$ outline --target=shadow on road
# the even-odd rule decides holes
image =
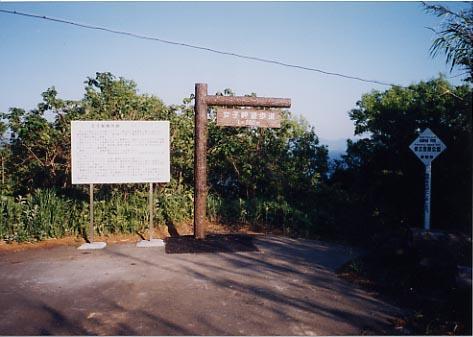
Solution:
[[[253,250],[225,251],[220,250],[218,254],[164,254],[163,250],[139,250],[116,245],[97,253],[94,258],[140,269],[140,272],[126,271],[122,278],[118,276],[105,283],[97,282],[70,293],[53,290],[48,297],[31,290],[23,295],[8,293],[6,304],[23,303],[17,312],[25,310],[31,319],[26,321],[19,319],[8,325],[0,318],[0,334],[26,335],[53,334],[80,335],[312,335],[394,334],[389,319],[400,312],[369,294],[336,277],[334,271],[342,264],[352,257],[345,247],[311,241],[274,237],[245,239],[227,236],[228,241],[243,240]],[[182,237],[167,239],[166,246],[176,244],[188,239]],[[163,277],[167,281],[153,280],[157,277]],[[220,238],[221,248],[225,246],[225,241]],[[0,309],[0,317],[8,311]],[[93,267],[83,272],[92,272]]]
[[[258,251],[258,249],[253,242],[253,237],[245,234],[211,234],[202,240],[196,239],[191,235],[187,235],[176,237],[170,237],[165,239],[165,253],[170,254],[207,253],[230,252],[243,252]]]

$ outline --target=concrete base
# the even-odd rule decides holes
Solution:
[[[138,242],[136,246],[139,248],[159,247],[164,247],[165,245],[163,240],[159,239],[152,239],[150,240],[143,240],[139,242]]]
[[[93,242],[91,243],[85,243],[78,247],[79,250],[93,250],[102,249],[106,247],[106,243],[104,242]]]

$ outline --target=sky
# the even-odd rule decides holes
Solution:
[[[428,52],[435,35],[426,27],[437,28],[440,22],[434,15],[425,13],[420,2],[0,2],[0,9],[13,10],[68,20],[236,53],[281,61],[338,73],[402,85],[407,85],[436,77],[440,73],[450,76],[459,72],[450,73],[443,57],[432,58]],[[81,99],[84,93],[84,81],[98,72],[109,72],[136,82],[140,93],[156,95],[167,104],[179,104],[194,91],[195,83],[208,83],[209,95],[230,87],[238,96],[254,92],[259,96],[292,98],[292,113],[303,117],[311,124],[322,141],[328,144],[337,144],[339,140],[353,137],[354,127],[348,115],[362,95],[373,90],[385,90],[390,87],[269,64],[263,63],[150,41],[143,40],[36,19],[0,13],[0,111],[6,112],[10,107],[33,108],[41,101],[41,92],[54,85],[62,99]],[[465,3],[450,2],[445,4],[453,9],[461,8]],[[461,81],[456,77],[452,82],[457,84]]]

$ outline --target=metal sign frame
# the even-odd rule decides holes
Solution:
[[[94,184],[98,183],[103,184],[111,183],[115,184],[130,183],[149,183],[149,189],[148,201],[149,205],[149,242],[153,240],[154,225],[153,212],[154,199],[153,196],[153,183],[167,182],[170,180],[170,125],[169,121],[112,121],[71,121],[71,156],[72,176],[73,184],[89,184],[89,232],[87,238],[90,244],[94,245]],[[94,181],[82,181],[85,179],[78,179],[74,174],[74,164],[78,165],[76,156],[74,158],[74,150],[79,151],[86,152],[86,149],[77,146],[77,141],[90,134],[95,131],[100,132],[99,130],[115,130],[119,135],[121,129],[129,131],[131,125],[138,130],[131,129],[133,136],[129,139],[143,138],[140,127],[146,126],[147,131],[157,131],[150,127],[162,129],[165,133],[162,146],[160,140],[155,137],[157,135],[151,134],[155,139],[152,140],[154,149],[164,146],[166,148],[164,162],[165,169],[156,174],[154,181],[137,181],[136,179],[111,181],[107,179],[103,181],[92,179]],[[81,249],[96,249],[87,247]],[[118,164],[121,160],[114,160]],[[105,140],[110,143],[110,138]],[[108,148],[105,144],[104,151]],[[86,132],[81,135],[80,131]],[[90,127],[90,130],[84,127]],[[105,244],[99,247],[103,248]],[[103,160],[102,156],[99,160]]]

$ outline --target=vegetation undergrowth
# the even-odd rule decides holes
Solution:
[[[413,247],[405,244],[406,240],[399,236],[387,243],[373,248],[365,255],[357,258],[345,264],[338,272],[341,277],[362,287],[376,292],[388,301],[398,306],[408,309],[403,317],[400,317],[393,323],[400,334],[419,335],[471,335],[472,331],[471,319],[472,311],[471,305],[472,291],[471,287],[460,286],[456,278],[457,263],[466,264],[471,264],[471,241],[465,245],[447,248],[436,246],[432,252],[421,251],[420,247]]]

